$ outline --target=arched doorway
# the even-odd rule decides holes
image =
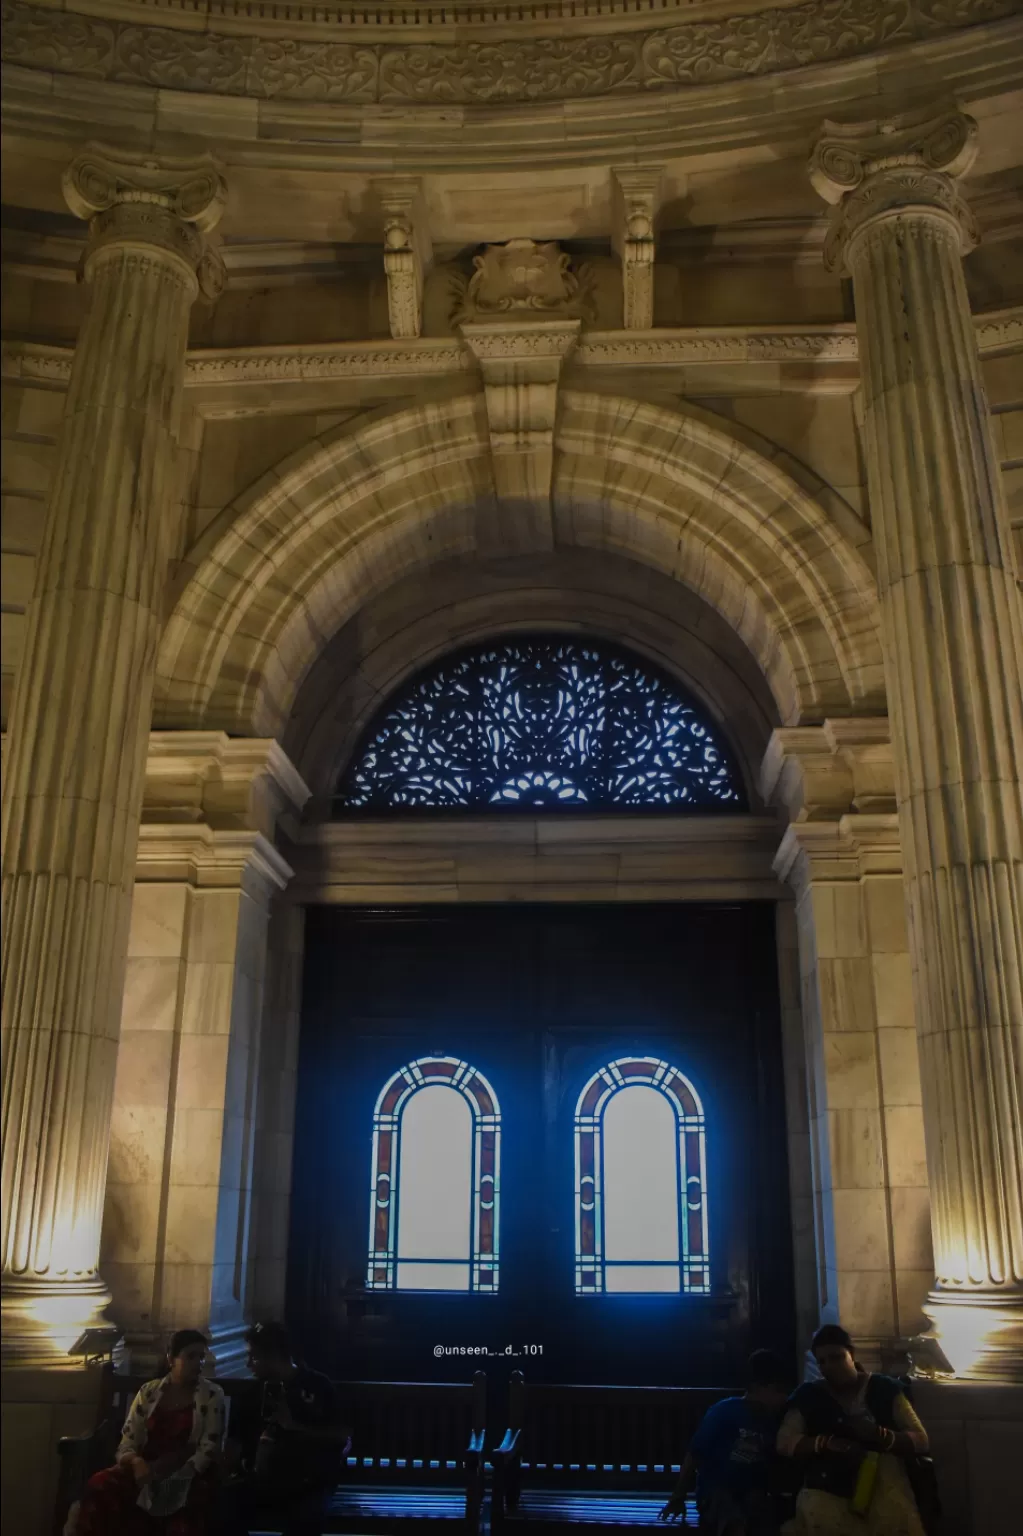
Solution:
[[[534,1379],[651,1382],[735,1380],[755,1343],[792,1347],[793,1293],[773,907],[763,902],[616,905],[563,901],[555,907],[470,903],[442,912],[389,905],[309,910],[287,1298],[295,1329],[338,1369],[444,1378],[463,1374],[467,1354],[492,1362],[498,1376],[526,1360]],[[602,818],[644,825],[651,838],[748,819],[748,790],[727,732],[667,673],[622,647],[559,633],[498,637],[443,657],[414,676],[369,719],[332,800],[338,830],[367,822],[453,834],[486,820],[495,830],[529,821],[553,837],[574,827],[600,843]]]

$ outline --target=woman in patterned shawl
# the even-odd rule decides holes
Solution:
[[[224,1394],[221,1388],[201,1375],[208,1340],[194,1329],[176,1332],[168,1351],[168,1374],[143,1385],[130,1407],[117,1453],[116,1465],[95,1475],[88,1483],[72,1528],[77,1536],[202,1536],[208,1531],[207,1518],[215,1489],[214,1468],[221,1452],[224,1427]]]

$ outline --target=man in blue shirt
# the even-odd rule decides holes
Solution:
[[[783,1361],[769,1350],[757,1350],[750,1358],[747,1371],[747,1390],[743,1396],[724,1399],[708,1410],[691,1441],[675,1490],[659,1517],[670,1522],[685,1514],[685,1498],[695,1476],[697,1506],[700,1516],[700,1530],[715,1536],[764,1536],[778,1529],[778,1515],[770,1484],[775,1442],[781,1415],[790,1390],[790,1375]]]

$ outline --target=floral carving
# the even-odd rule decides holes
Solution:
[[[372,48],[339,43],[283,41],[277,42],[254,39],[248,81],[248,94],[267,98],[282,97],[289,99],[371,101],[377,97],[378,53]]]
[[[384,46],[251,37],[119,23],[14,3],[4,5],[2,55],[9,63],[61,73],[171,89],[280,100],[445,104],[540,102],[726,81],[853,57],[887,46],[1018,14],[1018,0],[808,0],[805,4],[705,22],[600,36]]]
[[[115,25],[82,16],[5,3],[2,8],[2,55],[5,62],[103,79],[109,76],[117,32]]]
[[[156,87],[189,90],[199,89],[222,94],[244,94],[246,87],[246,60],[251,40],[209,36],[158,28],[129,26],[119,29],[115,62],[109,78],[130,83],[142,82]]]
[[[381,60],[380,101],[410,101],[436,103],[526,101],[601,94],[640,87],[640,47],[635,37],[588,38],[580,41],[553,39],[524,43],[513,41],[489,44],[430,45],[384,48]]]

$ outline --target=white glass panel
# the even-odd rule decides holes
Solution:
[[[605,1271],[605,1288],[608,1293],[678,1293],[680,1289],[679,1267],[675,1266],[636,1265],[622,1266],[607,1265]]]
[[[650,1086],[637,1085],[622,1089],[611,1097],[603,1118],[603,1139],[605,1260],[679,1261],[677,1142],[677,1122],[673,1108],[666,1096]],[[665,1288],[644,1283],[627,1288],[647,1290]],[[671,1289],[678,1289],[677,1271]]]
[[[469,1266],[465,1264],[442,1264],[399,1262],[397,1266],[397,1289],[444,1291],[469,1291]]]
[[[447,1281],[439,1273],[428,1289],[468,1289],[471,1230],[472,1119],[468,1102],[457,1090],[444,1086],[429,1086],[415,1092],[408,1101],[401,1118],[397,1258],[418,1263],[398,1263],[398,1288],[419,1288],[423,1282],[402,1277],[421,1268],[421,1261],[433,1259],[463,1260]]]

